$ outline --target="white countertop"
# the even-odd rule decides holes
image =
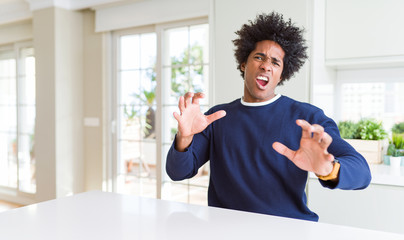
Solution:
[[[180,203],[120,194],[93,191],[15,209],[0,213],[0,239],[9,240],[19,240],[23,239],[38,240],[68,240],[95,239],[99,240],[144,239],[172,240],[190,239],[194,240],[223,239],[251,239],[339,239],[395,240],[404,239],[404,235],[400,235],[377,231],[320,223],[224,209]]]
[[[378,164],[372,164],[371,163],[370,168],[372,175],[372,184],[378,184],[387,185],[400,186],[404,187],[404,165],[399,168],[394,168],[388,165]]]
[[[372,176],[371,184],[389,185],[393,186],[397,186],[404,187],[404,165],[399,168],[394,168],[388,165],[380,164],[369,164]],[[314,173],[309,173],[310,178],[317,178]]]

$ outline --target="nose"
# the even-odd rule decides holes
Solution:
[[[267,61],[262,61],[260,67],[262,70],[266,71],[270,71],[272,70],[271,66],[272,68],[270,61],[266,60]]]

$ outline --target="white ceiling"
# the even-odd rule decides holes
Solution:
[[[72,10],[77,10],[89,8],[95,9],[100,8],[107,6],[126,3],[130,2],[134,2],[145,1],[143,0],[0,0],[0,25],[3,24],[29,19],[32,17],[32,11],[50,7],[57,7]]]

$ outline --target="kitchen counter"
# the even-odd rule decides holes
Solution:
[[[396,186],[404,187],[404,166],[400,166],[402,167],[396,169],[391,167],[392,166],[381,164],[370,164],[369,166],[371,171],[372,177],[371,184],[385,185]],[[309,177],[312,178],[317,178],[315,174],[310,172]]]
[[[15,240],[27,239],[36,240],[72,240],[93,239],[102,240],[143,239],[141,240],[154,239],[158,240],[173,239],[177,240],[186,239],[200,240],[215,239],[243,239],[320,239],[324,238],[332,240],[350,239],[385,240],[393,239],[395,240],[404,239],[404,235],[372,230],[334,225],[293,219],[204,206],[200,206],[135,196],[93,191],[15,209],[0,213],[0,239]]]
[[[339,190],[331,190],[321,186],[315,174],[310,173],[307,189],[308,204],[309,208],[320,216],[320,222],[326,223],[343,225],[392,232],[404,234],[404,205],[403,201],[404,197],[404,166],[396,169],[388,165],[376,164],[371,164],[370,167],[372,178],[370,185],[366,189],[353,191]]]
[[[404,165],[399,168],[392,168],[392,167],[388,165],[378,164],[372,164],[371,163],[370,168],[372,175],[372,179],[371,183],[374,184],[398,186],[404,187]]]

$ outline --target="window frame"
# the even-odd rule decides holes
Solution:
[[[208,24],[209,26],[209,56],[208,60],[209,72],[208,101],[208,105],[211,106],[213,102],[213,93],[212,88],[213,82],[211,65],[212,53],[211,43],[212,35],[211,31],[212,27],[208,19],[209,18],[198,18],[185,21],[180,21],[169,23],[164,24],[160,24],[156,26],[156,31],[160,40],[158,49],[158,53],[160,57],[158,61],[159,63],[159,70],[158,74],[160,77],[160,82],[165,78],[163,69],[164,67],[162,63],[167,51],[163,52],[162,53],[162,49],[165,49],[164,44],[165,40],[164,31],[174,28],[187,27],[191,25]],[[161,160],[166,158],[166,152],[163,151],[164,148],[168,143],[163,142],[164,136],[160,135],[164,132],[160,129],[159,134],[160,139],[158,148],[159,148],[161,158],[159,162],[161,171],[158,181],[160,183],[158,186],[158,198],[161,199],[162,197],[162,187],[165,182],[163,176],[167,175],[165,171],[165,165]],[[161,88],[171,88],[171,86],[167,86],[168,82],[164,82],[164,83],[157,86],[160,87],[158,96],[161,98],[158,101],[158,108],[161,114],[164,107],[172,106],[176,106],[178,104],[162,104],[163,99],[166,99],[165,93]],[[203,187],[201,186],[194,186],[189,183],[177,183],[188,187],[188,191],[190,186],[197,187]],[[162,127],[162,123],[158,124]],[[188,201],[189,199],[189,193],[188,195]]]
[[[111,142],[111,153],[108,166],[110,166],[111,182],[111,191],[116,192],[118,188],[117,186],[118,172],[118,151],[119,153],[118,144],[119,134],[118,123],[118,119],[119,109],[115,107],[119,104],[118,100],[120,96],[118,96],[119,85],[118,76],[119,69],[121,56],[120,55],[120,43],[119,39],[123,36],[128,35],[142,34],[154,32],[154,26],[145,26],[137,28],[114,31],[112,34],[112,46],[113,51],[112,58],[112,64],[111,89],[110,93],[111,99],[110,109],[111,115],[111,132],[110,136],[111,140],[108,142]],[[158,110],[156,113],[156,118],[158,118]],[[156,78],[157,83],[160,81]],[[156,64],[156,70],[157,68],[157,62]],[[156,139],[157,142],[157,136]]]
[[[108,114],[110,130],[107,138],[107,142],[111,143],[109,152],[106,163],[107,185],[105,189],[115,192],[117,191],[118,169],[118,148],[117,150],[119,136],[118,129],[118,114],[119,109],[117,109],[119,96],[118,95],[119,86],[118,85],[118,73],[120,64],[119,41],[120,37],[125,35],[151,33],[152,32],[156,33],[157,44],[156,55],[156,144],[156,198],[161,199],[162,195],[162,191],[163,177],[165,173],[165,169],[163,161],[166,157],[163,150],[162,133],[162,111],[164,106],[163,101],[165,98],[163,88],[167,86],[167,83],[163,83],[164,76],[162,76],[163,72],[162,60],[166,52],[163,51],[164,47],[164,31],[171,28],[184,27],[191,25],[206,24],[210,23],[207,17],[191,19],[159,24],[144,26],[121,30],[112,31],[110,35],[111,53],[111,68],[110,83],[106,84],[112,88],[108,91],[109,99],[108,108],[110,113]],[[209,57],[208,61],[209,71],[209,95],[208,102],[210,105],[213,101],[211,62],[212,57],[211,52],[211,26],[209,26]]]

